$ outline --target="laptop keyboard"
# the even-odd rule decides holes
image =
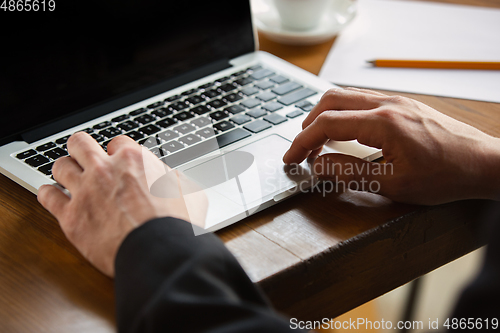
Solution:
[[[222,148],[257,133],[264,131],[310,111],[314,105],[305,99],[317,94],[317,92],[261,66],[257,65],[221,78],[201,86],[155,102],[147,106],[105,121],[83,130],[91,135],[105,150],[108,143],[115,137],[124,133],[151,151],[166,164],[173,168],[210,152],[218,148]],[[52,176],[52,164],[59,158],[68,155],[66,145],[69,135],[51,142],[47,142],[34,148],[18,153],[16,157],[47,176]],[[296,108],[283,115],[274,112],[292,105]],[[218,147],[213,144],[213,138],[217,141]]]

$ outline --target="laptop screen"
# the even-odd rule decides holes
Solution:
[[[0,10],[0,29],[2,33],[0,59],[0,108],[3,118],[0,124],[0,140],[1,144],[17,138],[22,132],[145,88],[176,77],[185,72],[222,60],[228,60],[254,50],[254,44],[249,1],[220,0],[216,1],[154,0],[74,0],[68,1],[46,0],[39,3],[38,11],[16,8],[7,8]]]

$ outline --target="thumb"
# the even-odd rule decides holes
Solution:
[[[313,168],[314,173],[321,179],[333,181],[344,187],[344,189],[348,188],[359,191],[367,191],[382,194],[383,189],[389,178],[393,173],[393,165],[366,161],[353,156],[343,154],[333,153],[331,154],[325,154],[317,158],[314,163]]]

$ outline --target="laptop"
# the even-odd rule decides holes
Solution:
[[[291,171],[284,166],[281,158],[301,129],[301,123],[323,93],[333,85],[268,53],[258,51],[249,1],[204,1],[195,3],[184,1],[73,1],[63,3],[51,1],[37,11],[4,13],[0,22],[1,30],[5,32],[0,55],[0,108],[3,118],[0,124],[0,172],[35,194],[42,184],[55,184],[51,171],[52,164],[59,158],[67,155],[66,142],[70,135],[78,131],[86,131],[105,149],[108,142],[119,134],[127,135],[148,149],[169,166],[180,170],[204,189],[208,199],[207,220],[202,230],[213,231],[231,224],[313,186],[315,181],[307,160]],[[380,157],[381,151],[352,142],[330,142],[325,149],[329,152],[339,152],[370,160]],[[153,195],[157,187],[154,183],[151,189]]]

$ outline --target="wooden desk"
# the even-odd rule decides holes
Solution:
[[[317,319],[336,316],[399,286],[471,251],[483,244],[477,236],[478,228],[477,220],[488,202],[475,200],[454,203],[432,207],[423,207],[399,204],[373,194],[348,192],[324,197],[319,194],[301,194],[217,233],[241,263],[249,275],[268,295],[277,309],[291,316],[303,319]],[[55,219],[38,204],[35,196],[3,176],[0,176],[0,332],[115,332],[113,282],[88,264],[64,237]],[[492,135],[500,136],[500,104],[408,94],[402,94],[422,101],[455,118],[475,126]],[[321,45],[302,48],[278,45],[261,36],[261,48],[277,55],[314,73],[318,72],[333,41]],[[463,3],[500,7],[494,0],[462,0]]]

